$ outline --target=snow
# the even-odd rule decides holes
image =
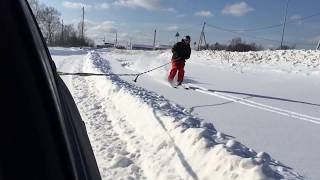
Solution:
[[[316,51],[312,50],[278,50],[274,51],[268,50],[267,51],[247,52],[240,52],[212,51],[207,51],[199,53],[195,52],[195,56],[205,60],[216,61],[215,67],[219,63],[221,68],[224,68],[223,64],[229,64],[235,69],[241,72],[246,71],[252,71],[254,70],[260,72],[265,71],[300,74],[309,75],[319,75],[320,63],[320,53]]]
[[[135,84],[132,77],[121,77],[114,75],[108,77],[94,76],[89,77],[67,76],[63,78],[72,93],[87,127],[89,136],[103,179],[306,179],[317,179],[320,175],[317,167],[320,167],[320,161],[318,152],[320,141],[319,135],[320,109],[318,93],[320,89],[319,76],[319,51],[297,50],[293,51],[270,51],[238,53],[208,51],[192,52],[191,59],[187,62],[185,83],[190,86],[190,90],[171,88],[166,81],[169,66],[146,75],[142,75]],[[167,63],[171,55],[170,51],[134,51],[110,49],[88,51],[75,49],[52,48],[51,53],[59,71],[68,72],[121,73],[135,73],[144,71]]]

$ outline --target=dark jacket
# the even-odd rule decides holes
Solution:
[[[185,61],[185,60],[190,58],[191,53],[191,49],[189,44],[187,44],[182,41],[177,43],[173,46],[172,51],[173,54],[172,59],[174,61]]]

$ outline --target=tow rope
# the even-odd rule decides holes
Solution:
[[[79,76],[115,76],[113,75],[120,76],[136,76],[134,80],[132,81],[136,82],[137,82],[137,81],[139,77],[140,76],[161,68],[171,63],[172,62],[168,62],[168,63],[162,65],[146,71],[139,73],[126,73],[122,74],[110,73],[109,74],[103,73],[81,73],[83,72],[77,73],[61,72],[58,71],[57,73],[61,76],[66,76],[70,75]]]

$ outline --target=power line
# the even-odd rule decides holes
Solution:
[[[281,42],[278,40],[270,39],[262,37],[259,37],[255,36],[242,33],[241,33],[237,31],[228,29],[221,27],[208,24],[206,25],[209,27],[223,31],[224,31],[236,34],[243,36],[251,37],[252,38],[266,40],[266,41]]]
[[[224,31],[236,34],[243,36],[249,37],[251,38],[263,40],[267,41],[280,43],[281,41],[273,39],[272,39],[261,37],[256,36],[243,33],[241,33],[237,31],[228,29],[221,27],[208,24],[205,24],[209,27],[223,31]],[[286,41],[286,43],[298,45],[313,46],[312,44],[300,43],[299,44],[291,42]]]
[[[285,23],[280,23],[278,24],[277,24],[265,26],[260,27],[256,28],[240,29],[236,29],[224,28],[227,29],[231,31],[245,32],[248,31],[257,31],[270,29],[282,27],[284,24]],[[308,19],[318,16],[320,16],[320,12],[313,14],[303,17],[295,19],[289,20],[286,22],[286,24],[291,24],[296,22],[300,22],[305,20]]]
[[[176,33],[176,31],[185,32],[185,31],[189,31],[191,29],[187,28],[178,28],[174,30],[164,29],[157,30],[158,32],[171,33]]]
[[[319,13],[317,13],[307,16],[300,18],[289,20],[285,23],[288,24],[292,24],[292,23],[304,21],[304,20],[309,19],[313,17],[319,16],[320,15],[320,11]],[[283,26],[284,23],[280,23],[280,24],[273,25],[259,28],[251,29],[247,29],[243,31],[252,31],[263,30],[268,29],[275,28]]]

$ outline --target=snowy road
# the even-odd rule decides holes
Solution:
[[[320,107],[317,93],[320,89],[320,84],[316,80],[317,76],[286,75],[274,73],[251,71],[240,72],[228,67],[223,68],[212,63],[193,57],[193,61],[189,62],[186,67],[187,75],[186,82],[190,84],[192,90],[187,90],[170,88],[165,82],[165,78],[168,68],[138,78],[138,83],[132,83],[132,77],[83,77],[71,76],[63,77],[74,97],[87,126],[90,139],[104,179],[207,179],[217,178],[224,179],[255,179],[263,178],[265,174],[276,179],[280,177],[269,171],[269,167],[254,166],[259,160],[255,152],[228,139],[233,135],[238,141],[255,150],[268,152],[273,158],[280,161],[310,179],[317,179],[320,175],[317,170],[320,165],[320,161],[318,152],[320,141],[317,133],[320,129]],[[58,70],[66,72],[135,73],[166,63],[170,53],[154,52],[129,52],[103,50],[89,54],[85,51],[77,50],[51,50]],[[273,166],[269,164],[272,169],[285,178],[299,179],[299,176],[289,169],[278,165]],[[210,151],[202,148],[214,143],[224,144],[224,146],[215,145]],[[207,127],[198,117],[213,123],[214,127]],[[224,152],[225,147],[238,157],[231,156]],[[179,129],[179,122],[183,127],[188,123],[187,130]],[[250,157],[254,159],[247,162],[247,158],[242,159],[239,157]],[[211,138],[207,139],[207,131],[211,132]],[[205,141],[201,141],[201,137],[205,137]],[[254,171],[248,170],[254,167]]]
[[[214,124],[216,128],[223,132],[233,136],[242,143],[256,150],[269,152],[276,159],[290,166],[310,179],[319,179],[320,155],[319,156],[320,142],[319,132],[320,128],[320,86],[319,75],[320,69],[300,67],[291,67],[286,64],[275,65],[264,67],[260,65],[253,67],[238,62],[238,68],[227,63],[223,64],[206,60],[211,58],[197,54],[195,54],[186,65],[186,82],[206,90],[201,92],[194,92],[172,89],[164,84],[168,68],[140,78],[137,85],[156,92],[177,103],[189,108],[196,115]],[[170,53],[136,52],[119,53],[118,50],[101,54],[110,61],[115,72],[140,72],[165,63],[170,57]],[[294,52],[291,58],[297,63],[296,57]],[[301,64],[309,62],[300,58]],[[127,78],[129,83],[133,78]],[[319,55],[317,55],[318,60],[319,64]],[[307,74],[315,74],[310,76]]]

